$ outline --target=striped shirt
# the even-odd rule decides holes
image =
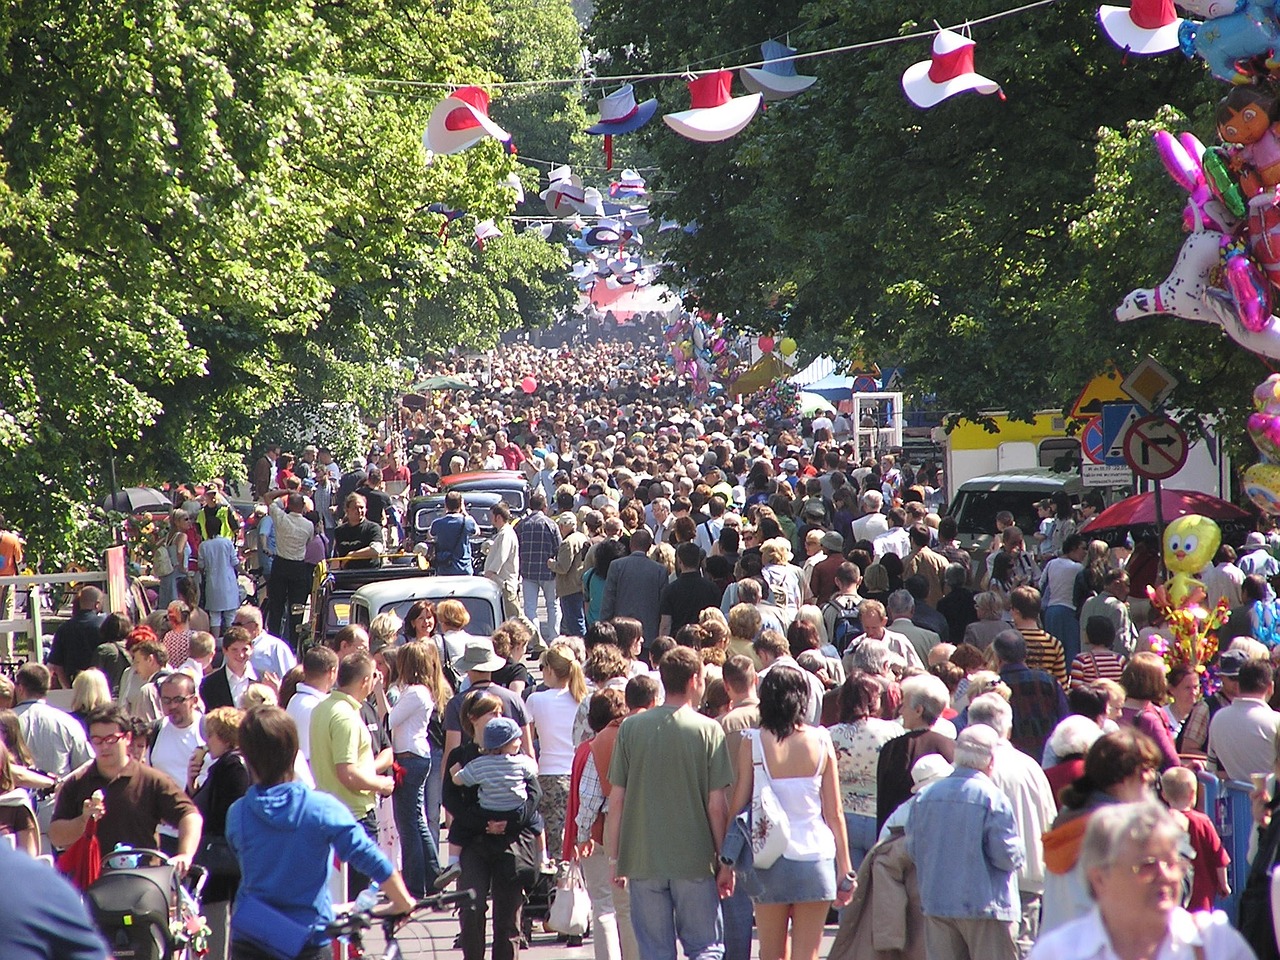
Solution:
[[[1067,684],[1067,676],[1064,652],[1060,642],[1054,637],[1037,627],[1029,629],[1019,628],[1025,640],[1027,650],[1026,665],[1033,670],[1041,670],[1053,676],[1065,691]]]
[[[1071,665],[1069,686],[1073,688],[1086,685],[1098,679],[1119,680],[1125,664],[1125,658],[1105,648],[1083,652],[1074,659]]]
[[[457,780],[463,786],[477,786],[480,806],[486,810],[506,812],[522,808],[528,797],[527,782],[536,778],[538,769],[536,761],[525,754],[482,754],[466,764],[461,771]]]

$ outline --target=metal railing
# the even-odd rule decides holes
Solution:
[[[27,634],[31,641],[32,659],[37,662],[44,662],[42,593],[44,587],[54,584],[71,584],[106,583],[109,575],[104,571],[84,571],[67,573],[6,576],[0,577],[0,656],[10,658],[14,655],[13,633]],[[27,618],[15,618],[17,592],[25,590],[27,594]]]

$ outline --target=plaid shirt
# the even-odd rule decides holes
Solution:
[[[606,808],[607,800],[601,788],[601,784],[596,766],[592,759],[588,759],[583,769],[579,787],[579,804],[575,822],[577,843],[582,844],[591,838],[591,830],[598,817]]]
[[[1041,670],[1033,670],[1024,664],[1005,664],[1000,671],[1000,678],[1011,690],[1010,703],[1013,715],[1013,730],[1009,739],[1018,749],[1040,762],[1046,741],[1054,728],[1068,712],[1066,699],[1062,688],[1051,675]]]
[[[516,525],[516,533],[519,546],[519,571],[522,578],[538,581],[553,580],[556,574],[547,566],[548,561],[557,556],[562,539],[557,526],[543,512],[531,512]]]

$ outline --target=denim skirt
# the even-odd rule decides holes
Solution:
[[[784,855],[767,869],[756,868],[754,872],[761,889],[752,899],[755,903],[772,904],[832,901],[836,898],[837,887],[834,857],[813,861],[800,861],[787,859]]]

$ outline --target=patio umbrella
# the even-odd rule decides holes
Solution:
[[[161,491],[150,487],[127,487],[104,498],[100,503],[105,509],[123,513],[132,513],[149,509],[171,509],[173,505],[169,498]]]
[[[820,395],[806,391],[799,391],[798,396],[799,407],[802,415],[807,416],[812,416],[819,412],[826,412],[835,413],[837,408],[828,400]]]
[[[1165,523],[1187,514],[1198,514],[1219,522],[1248,521],[1252,518],[1249,512],[1229,502],[1202,492],[1166,488],[1161,491],[1162,518]],[[1127,498],[1107,508],[1080,528],[1081,533],[1095,534],[1111,530],[1127,530],[1135,527],[1152,526],[1156,523],[1154,493],[1145,493]]]
[[[438,390],[472,389],[472,384],[456,376],[440,375],[428,378],[419,385],[420,389],[425,391]]]

